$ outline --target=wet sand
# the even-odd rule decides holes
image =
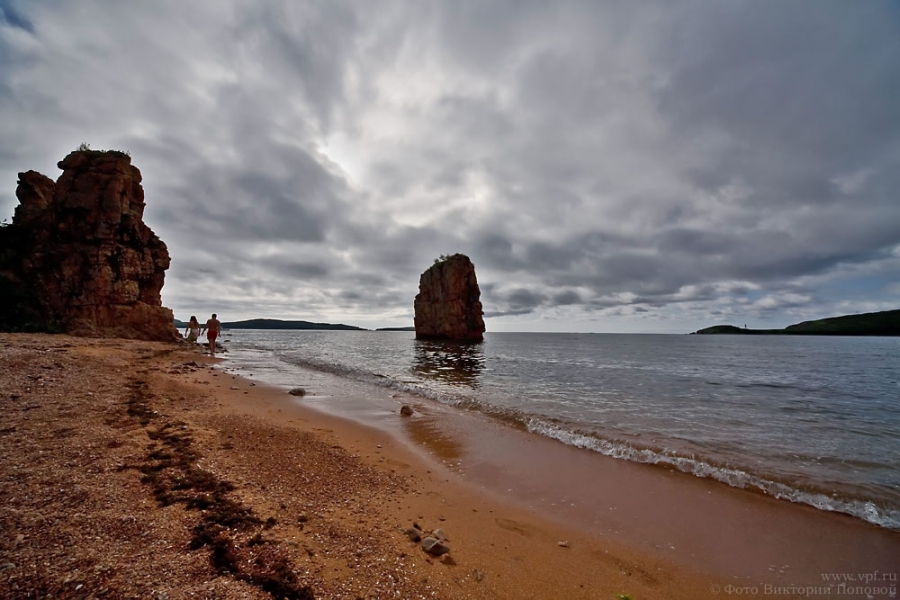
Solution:
[[[900,532],[889,531],[847,515],[825,511],[655,466],[637,464],[578,449],[498,422],[483,415],[441,405],[417,397],[341,379],[327,373],[298,369],[310,395],[299,403],[379,428],[448,470],[461,481],[476,486],[502,502],[521,507],[602,540],[667,561],[693,572],[702,572],[714,585],[786,590],[794,586],[824,586],[819,595],[841,595],[833,580],[857,578],[895,591],[900,565]],[[395,416],[403,402],[415,406],[416,414],[406,420]]]

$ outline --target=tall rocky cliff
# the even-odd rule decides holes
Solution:
[[[20,202],[11,224],[0,229],[0,291],[6,309],[2,325],[8,329],[58,330],[77,335],[92,335],[153,340],[170,340],[176,338],[172,312],[161,305],[160,293],[170,260],[166,246],[142,220],[145,205],[140,171],[132,165],[129,155],[114,151],[79,150],[71,153],[57,164],[63,172],[56,183],[36,171],[20,172],[16,195]]]
[[[482,305],[480,301],[480,290],[476,278],[474,266],[468,256],[456,254],[436,263],[421,275],[418,294],[414,301],[416,339],[445,339],[465,341],[481,341],[485,330]]]

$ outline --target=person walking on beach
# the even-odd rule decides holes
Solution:
[[[196,317],[192,315],[188,324],[185,330],[184,334],[189,342],[196,342],[199,337],[201,329],[200,325]]]
[[[211,317],[207,322],[203,329],[207,332],[207,336],[209,343],[210,354],[215,354],[215,341],[219,333],[221,324],[214,312]]]

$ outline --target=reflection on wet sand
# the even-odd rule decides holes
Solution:
[[[415,340],[415,355],[412,369],[418,375],[452,385],[478,388],[480,384],[479,378],[484,368],[485,359],[482,344],[427,340]]]
[[[444,462],[453,462],[458,460],[462,453],[462,446],[458,437],[444,431],[433,417],[419,414],[415,417],[403,420],[406,431],[413,440],[424,447],[434,456]]]

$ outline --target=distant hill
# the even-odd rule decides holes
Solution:
[[[248,320],[233,322],[222,322],[223,329],[265,329],[269,330],[273,329],[286,330],[341,330],[364,331],[365,329],[358,327],[341,324],[317,323],[305,321],[290,321],[271,319],[252,319]]]
[[[407,327],[395,327],[379,328],[375,331],[415,331],[415,326],[409,326]]]
[[[729,325],[718,325],[696,331],[695,334],[737,334],[760,335],[830,335],[853,336],[900,336],[900,310],[887,311],[835,317],[803,322],[789,326],[783,329],[751,329],[741,328]]]

